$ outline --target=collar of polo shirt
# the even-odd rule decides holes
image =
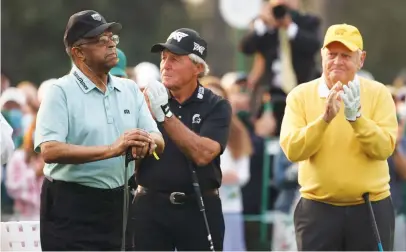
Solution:
[[[327,85],[324,74],[320,77],[318,88],[319,96],[322,98],[327,98],[330,91]],[[356,74],[353,80],[354,82],[359,83],[359,78]]]
[[[194,102],[202,102],[204,101],[205,89],[202,85],[198,82],[197,88],[196,88],[191,96],[184,102],[182,103],[185,104],[193,101]],[[171,93],[169,91],[169,99],[172,99],[173,97]]]
[[[76,82],[85,94],[91,91],[92,89],[97,88],[95,84],[82,72],[81,73],[80,69],[73,65],[71,70],[70,73],[75,79]],[[115,81],[113,81],[114,79],[112,75],[108,73],[108,80],[107,84],[108,88],[110,86],[114,88],[119,91],[122,89],[119,82]]]

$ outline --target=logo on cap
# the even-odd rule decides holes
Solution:
[[[177,41],[178,42],[179,42],[185,37],[190,36],[187,34],[182,32],[176,31],[174,32],[172,32],[168,38],[167,41],[171,39],[173,39]]]
[[[344,29],[338,29],[335,31],[335,35],[341,36],[345,34],[344,33],[347,31]]]
[[[97,14],[92,14],[91,16],[94,20],[99,21],[101,21],[101,18],[100,14],[96,13]]]
[[[194,46],[193,51],[197,51],[201,53],[199,54],[203,54],[203,53],[205,49],[206,48],[202,46],[195,42],[194,41]]]

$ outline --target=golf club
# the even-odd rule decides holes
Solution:
[[[199,209],[202,213],[207,233],[207,238],[209,243],[210,251],[215,251],[209,226],[206,215],[205,208],[199,182],[193,162],[189,159],[187,159],[189,168],[191,172],[193,185],[197,200],[198,201]],[[191,130],[194,132],[198,133],[195,124],[192,124],[192,126]]]
[[[379,232],[375,218],[373,210],[372,205],[369,199],[369,193],[364,193],[362,196],[366,203],[368,207],[370,219],[374,234],[375,238],[377,243],[378,251],[383,251],[383,249],[380,237]]]
[[[124,196],[123,211],[122,240],[121,251],[125,251],[126,242],[125,238],[126,238],[127,218],[128,212],[129,202],[129,198],[128,177],[128,164],[135,159],[132,155],[132,153],[131,148],[128,148],[125,155],[125,164],[124,185]]]
[[[199,210],[202,212],[204,220],[207,233],[207,238],[209,243],[210,249],[210,251],[215,251],[209,226],[206,215],[205,208],[202,195],[200,188],[200,183],[199,185],[197,174],[192,162],[190,160],[189,162],[189,167],[192,173],[192,177],[194,190],[196,195],[199,207]]]

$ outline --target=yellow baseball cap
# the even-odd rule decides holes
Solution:
[[[359,50],[357,49],[363,50],[363,40],[361,35],[358,29],[354,26],[346,24],[335,24],[337,25],[333,25],[328,28],[324,39],[323,48],[324,48],[333,42],[339,42],[343,44],[349,49],[353,51]]]

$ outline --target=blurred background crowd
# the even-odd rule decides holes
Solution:
[[[397,214],[395,240],[400,248],[406,249],[406,140],[405,136],[406,102],[406,71],[405,52],[406,36],[400,27],[406,27],[406,0],[381,1],[377,0],[295,0],[275,1],[179,0],[175,1],[161,0],[137,1],[121,0],[115,1],[103,0],[93,1],[71,0],[35,1],[15,0],[2,2],[2,58],[0,108],[2,114],[14,130],[13,135],[16,150],[7,164],[1,168],[1,220],[38,220],[40,192],[43,176],[42,169],[45,163],[33,149],[36,114],[42,100],[53,81],[69,72],[71,64],[64,51],[62,40],[65,25],[70,15],[83,9],[94,9],[110,20],[118,21],[123,25],[118,52],[119,62],[110,74],[134,80],[142,90],[151,79],[160,80],[159,57],[149,53],[150,46],[155,42],[163,40],[167,33],[181,27],[189,27],[198,31],[208,42],[208,63],[211,68],[211,74],[200,79],[200,83],[230,100],[234,114],[226,156],[221,159],[236,169],[223,170],[223,185],[220,191],[225,215],[244,217],[244,237],[240,237],[245,250],[295,250],[292,210],[298,197],[297,164],[289,161],[280,149],[278,138],[284,112],[286,96],[293,86],[320,77],[319,49],[327,26],[336,23],[347,23],[357,26],[363,36],[367,57],[365,67],[357,74],[384,83],[391,90],[398,112],[399,125],[398,150],[388,161],[390,169],[392,197]],[[236,19],[250,19],[245,25],[227,17],[235,11]],[[258,9],[248,8],[247,3],[259,2]],[[244,7],[250,12],[257,11],[250,16],[244,15]],[[226,232],[232,232],[233,228],[226,224]],[[242,9],[237,10],[230,7],[230,3]],[[296,24],[296,31],[292,33],[292,24]]]

